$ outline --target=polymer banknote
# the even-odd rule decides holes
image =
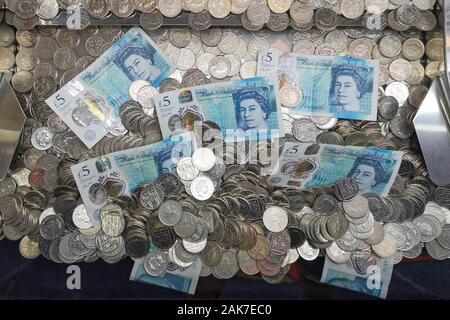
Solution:
[[[359,58],[347,57],[316,56],[282,52],[275,49],[259,51],[257,76],[271,76],[277,78],[280,89],[286,85],[291,85],[299,90],[294,97],[295,105],[290,106],[289,113],[313,116],[321,116],[360,120],[377,120],[378,80],[379,65],[377,60],[371,60]]]
[[[159,86],[161,82],[173,72],[174,67],[169,60],[149,37],[139,28],[135,27],[121,37],[91,65],[45,101],[62,120],[66,123],[88,148],[92,147],[109,132],[122,129],[119,113],[120,106],[126,101],[130,100],[129,91],[130,84],[137,80],[145,80],[155,87]]]
[[[71,167],[72,172],[91,221],[94,224],[100,224],[100,210],[108,201],[121,195],[128,195],[139,185],[144,182],[154,182],[162,173],[175,173],[178,160],[184,157],[191,156],[196,144],[191,133],[186,132],[181,134],[172,136],[165,140],[149,145],[116,152],[91,159],[75,165]]]
[[[144,258],[135,260],[130,276],[130,280],[163,287],[194,295],[196,289],[202,265],[200,258],[197,258],[192,265],[186,268],[181,268],[175,265],[169,265],[168,270],[160,276],[153,276],[146,272],[144,265]]]
[[[372,258],[372,264],[368,264],[364,270],[357,270],[351,260],[344,264],[339,264],[333,263],[327,256],[324,266],[322,276],[320,281],[324,283],[358,292],[385,299],[387,295],[392,274],[393,268],[393,262],[389,259]]]
[[[387,196],[398,172],[404,152],[388,150],[372,147],[363,147],[332,145],[325,145],[302,143],[288,142],[284,146],[278,162],[269,178],[269,182],[271,185],[304,189],[334,185],[336,181],[344,177],[351,177],[358,183],[359,194],[374,193],[383,196]]]
[[[216,123],[219,127],[223,137],[227,139],[242,140],[254,140],[280,137],[284,136],[281,119],[281,114],[277,91],[274,81],[261,77],[198,86],[160,94],[155,96],[154,100],[162,134],[165,138],[184,130],[193,131],[195,125],[204,121],[211,121]]]

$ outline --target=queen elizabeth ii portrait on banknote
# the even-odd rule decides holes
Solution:
[[[378,160],[365,157],[358,157],[354,162],[348,176],[354,179],[358,185],[359,192],[357,193],[361,194],[374,192],[373,188],[374,188],[381,183],[385,182],[386,178],[386,174],[385,170],[382,165]]]
[[[270,129],[267,120],[272,112],[275,111],[270,109],[268,94],[259,89],[241,89],[234,96],[234,102],[235,102],[237,126],[246,132],[256,132],[259,130],[265,130]]]
[[[123,71],[131,81],[142,80],[148,81],[153,84],[160,76],[161,72],[155,65],[155,50],[150,47],[134,47],[132,46],[127,48],[116,58],[115,62]]]
[[[169,173],[173,173],[177,171],[176,170],[178,159],[177,157],[173,157],[172,153],[172,149],[159,153],[156,157],[155,155],[155,160],[158,170],[159,174]]]
[[[362,103],[362,99],[367,92],[367,82],[365,78],[365,69],[363,68],[343,64],[335,66],[331,70],[331,75],[332,79],[330,90],[330,105],[334,106],[334,111],[338,114],[350,114],[367,113]]]

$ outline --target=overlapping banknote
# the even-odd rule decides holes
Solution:
[[[53,110],[74,132],[88,148],[92,147],[109,132],[122,129],[119,114],[119,108],[126,101],[131,99],[128,92],[130,84],[137,80],[145,80],[156,87],[173,72],[174,67],[157,46],[140,28],[132,28],[119,39],[91,65],[45,101]]]
[[[213,121],[219,126],[223,137],[238,140],[254,140],[280,137],[284,136],[281,119],[280,105],[278,101],[277,90],[274,80],[260,77],[221,83],[209,84],[155,95],[154,100],[162,134],[166,138],[183,130],[194,130],[195,125],[204,121]]]
[[[131,149],[116,152],[88,160],[71,167],[72,172],[91,221],[94,224],[100,224],[100,210],[110,199],[123,195],[128,195],[139,185],[144,182],[153,182],[162,174],[167,172],[172,173],[176,172],[176,167],[177,161],[183,157],[191,156],[196,144],[191,133],[185,132],[185,133],[173,136],[165,140],[153,144]]]
[[[359,194],[374,193],[386,197],[397,175],[402,160],[403,152],[381,149],[373,147],[363,147],[332,145],[324,145],[303,143],[287,142],[284,146],[278,162],[269,178],[270,185],[304,189],[334,185],[337,180],[344,177],[351,177],[358,183]]]
[[[144,258],[135,260],[130,276],[130,280],[150,284],[159,286],[191,294],[195,294],[195,292],[202,266],[201,258],[197,258],[192,265],[186,268],[181,268],[175,265],[169,266],[168,270],[161,276],[152,276],[145,270],[144,263]]]
[[[289,113],[313,116],[320,116],[362,120],[377,120],[378,80],[379,66],[377,60],[371,60],[359,58],[345,57],[316,56],[282,52],[276,49],[259,51],[257,76],[273,76],[278,79],[281,92],[289,103]]]
[[[344,264],[334,264],[327,256],[324,266],[322,276],[320,281],[324,283],[358,292],[385,299],[387,295],[391,278],[393,267],[393,262],[389,259],[384,259],[372,258],[372,264],[365,265],[365,270],[357,270],[351,261]]]

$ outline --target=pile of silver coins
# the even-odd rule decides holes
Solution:
[[[147,0],[44,0],[39,1],[31,0],[3,0],[5,7],[15,14],[13,22],[17,28],[33,26],[37,24],[39,19],[46,21],[55,19],[60,15],[60,11],[65,11],[69,13],[76,9],[82,17],[84,27],[89,25],[95,19],[105,20],[114,16],[121,19],[130,19],[139,13],[139,22],[145,29],[158,29],[162,24],[164,18],[175,18],[184,13],[188,14],[187,22],[192,29],[206,29],[212,25],[214,19],[218,20],[226,18],[232,15],[237,15],[243,28],[254,31],[261,29],[265,26],[273,31],[281,31],[290,27],[302,31],[308,30],[314,26],[322,30],[330,31],[340,25],[351,25],[356,22],[369,29],[382,29],[389,25],[393,29],[403,31],[413,27],[423,31],[431,31],[436,19],[431,12],[437,0],[315,0],[311,1],[307,0],[296,1],[292,0],[167,0],[163,1]]]
[[[412,121],[426,94],[431,81],[444,73],[444,41],[438,3],[432,0],[177,0],[152,1],[130,0],[19,0],[2,2],[14,14],[13,25],[0,24],[0,71],[11,83],[28,118],[8,176],[0,182],[0,235],[10,240],[20,240],[19,249],[23,257],[33,259],[41,255],[57,263],[92,262],[100,258],[110,264],[128,257],[144,259],[145,271],[156,277],[173,268],[188,268],[199,256],[202,262],[201,276],[213,275],[220,279],[229,279],[240,271],[251,276],[259,273],[270,283],[279,283],[299,258],[310,261],[326,254],[334,263],[345,263],[352,259],[392,258],[395,263],[420,256],[424,248],[433,259],[450,258],[450,188],[433,185],[430,179],[416,139]],[[244,152],[216,154],[205,144],[192,155],[179,161],[173,173],[163,173],[156,182],[140,184],[130,196],[118,195],[118,186],[112,183],[106,187],[107,195],[94,191],[92,196],[106,196],[111,201],[101,209],[100,225],[94,226],[90,221],[69,167],[75,164],[104,154],[159,142],[162,137],[152,98],[159,93],[210,83],[249,78],[256,75],[258,51],[267,48],[312,55],[347,56],[379,60],[378,121],[354,121],[332,118],[291,115],[284,106],[282,118],[286,136],[279,141],[280,149],[288,141],[311,143],[375,147],[404,152],[402,165],[388,197],[371,194],[359,195],[352,178],[343,178],[333,186],[302,191],[270,186],[262,172],[267,162],[257,151],[270,150],[270,142],[260,142],[257,149],[246,148]],[[88,149],[44,101],[91,64],[126,31],[126,27],[85,25],[82,30],[39,25],[39,20],[51,20],[72,7],[81,8],[91,19],[108,19],[112,14],[120,18],[129,18],[138,12],[140,25],[178,69],[157,88],[145,81],[134,81],[129,89],[131,99],[120,107],[120,116],[123,126],[113,128],[93,149]],[[212,19],[226,18],[230,14],[240,14],[241,28],[213,28]],[[182,12],[189,12],[189,27],[163,28],[163,18],[177,17]],[[210,138],[226,146],[225,150],[237,150],[240,146],[224,142],[216,136]],[[207,121],[202,124],[204,131],[218,128],[217,124]]]

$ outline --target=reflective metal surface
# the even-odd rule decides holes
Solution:
[[[97,19],[90,17],[91,25],[99,26],[104,25],[128,26],[139,25],[139,21],[141,13],[140,12],[136,12],[127,18],[120,18],[111,13],[104,19]],[[240,15],[233,14],[229,14],[226,18],[218,19],[211,16],[211,26],[220,27],[241,27],[242,25]],[[162,26],[188,26],[188,20],[189,12],[184,12],[173,18],[163,17],[163,22]],[[51,20],[38,19],[37,25],[54,26],[66,26],[67,16],[66,11],[61,10],[57,17],[55,19]],[[341,27],[362,27],[365,25],[363,17],[350,20],[338,15],[338,20],[337,25]],[[0,9],[0,16],[5,15],[5,22],[13,26],[13,13],[7,10]]]
[[[24,113],[11,86],[4,76],[0,75],[0,115],[1,113],[0,122],[0,180],[5,177],[9,168],[22,131],[26,118]]]
[[[448,94],[449,86],[447,79],[444,75],[434,81],[417,114],[414,120],[415,129],[419,140],[423,155],[427,165],[431,180],[438,185],[445,185],[450,184],[450,163],[449,159],[450,151],[450,132],[449,109],[450,103]]]
[[[444,19],[444,24],[443,28],[444,34],[444,41],[445,49],[444,53],[445,63],[445,67],[447,78],[448,80],[450,73],[450,0],[444,0],[443,2],[442,11]]]

